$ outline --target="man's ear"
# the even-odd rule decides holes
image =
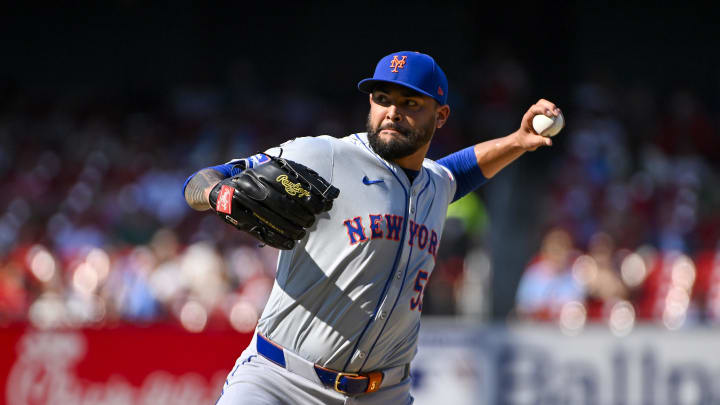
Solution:
[[[447,121],[449,117],[450,113],[450,109],[449,105],[446,104],[437,108],[436,113],[436,126],[438,129],[442,127]]]

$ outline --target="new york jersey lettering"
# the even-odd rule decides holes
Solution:
[[[409,222],[409,230],[410,236],[409,241],[408,241],[410,246],[413,246],[415,237],[419,228],[419,224],[415,223],[412,219]]]
[[[437,254],[438,242],[438,237],[437,233],[433,230],[431,232],[430,245],[428,248],[428,253],[432,255],[436,258]]]
[[[369,215],[370,221],[371,239],[377,239],[383,237],[383,231],[381,225],[383,219],[383,215],[374,215]]]
[[[357,216],[351,220],[344,221],[344,225],[346,226],[349,239],[350,239],[350,244],[353,245],[367,240],[363,226],[361,221],[361,217]]]
[[[425,249],[428,239],[428,230],[426,226],[425,225],[421,225],[418,234],[418,246],[421,250]]]
[[[397,241],[399,241],[403,223],[404,217],[398,216],[399,215],[385,214],[387,229],[387,239],[391,239]]]
[[[359,216],[343,221],[348,237],[348,241],[350,245],[366,242],[370,240],[383,239],[395,241],[399,241],[402,234],[404,217],[392,214],[368,214],[369,230],[365,230],[361,216]],[[427,247],[427,253],[436,258],[439,241],[438,235],[436,231],[428,228],[425,224],[419,224],[412,220],[409,220],[407,230],[407,243],[410,247],[415,246],[420,250],[425,250]]]

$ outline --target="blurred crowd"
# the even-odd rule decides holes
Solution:
[[[349,84],[345,103],[329,102],[304,89],[277,82],[265,90],[248,62],[233,64],[224,86],[178,86],[161,95],[131,92],[109,93],[81,88],[62,95],[24,88],[12,83],[0,87],[0,204],[0,325],[25,321],[42,328],[104,326],[120,323],[178,322],[191,331],[231,327],[240,331],[252,331],[272,285],[277,252],[233,230],[209,213],[195,213],[186,206],[181,192],[184,179],[197,169],[255,153],[294,137],[328,133],[339,137],[363,129],[368,101]],[[720,190],[717,112],[688,88],[673,91],[666,106],[648,86],[621,87],[613,80],[593,78],[573,86],[571,99],[562,104],[569,125],[556,141],[563,144],[542,171],[550,174],[539,195],[516,194],[514,198],[532,198],[537,204],[538,225],[528,235],[545,233],[526,269],[495,269],[485,240],[493,225],[485,210],[483,189],[451,206],[436,265],[425,295],[424,315],[467,315],[487,320],[491,311],[493,277],[519,278],[514,317],[559,322],[566,331],[577,331],[588,321],[607,322],[616,333],[626,333],[637,320],[658,321],[672,329],[694,322],[720,320]],[[507,52],[492,53],[463,72],[451,75],[453,119],[439,134],[429,155],[436,158],[475,142],[511,132],[533,98],[530,74]]]
[[[521,279],[516,297],[516,315],[523,319],[558,322],[569,333],[577,332],[588,322],[604,322],[617,335],[627,334],[637,322],[654,322],[672,330],[688,325],[720,322],[720,173],[718,165],[720,154],[717,113],[687,88],[673,91],[664,107],[649,88],[632,87],[619,94],[617,89],[597,83],[587,83],[577,87],[574,117],[579,121],[568,136],[569,152],[563,160],[553,162],[554,179],[543,204],[547,215],[543,224],[546,230],[538,251],[530,261]]]

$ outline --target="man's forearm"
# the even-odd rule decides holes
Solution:
[[[192,179],[188,183],[185,189],[185,194],[184,194],[186,201],[191,208],[198,211],[204,211],[210,209],[209,196],[210,192],[215,185],[224,178],[221,173],[213,169],[203,169],[194,175]]]
[[[489,179],[499,172],[499,171],[519,157],[527,150],[518,140],[515,132],[507,136],[483,142],[475,145],[474,149],[478,164],[484,176]]]

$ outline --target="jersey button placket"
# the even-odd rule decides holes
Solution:
[[[394,304],[402,293],[401,289],[403,276],[409,257],[410,250],[408,245],[407,234],[408,231],[407,222],[411,218],[406,214],[403,227],[406,235],[402,238],[403,242],[398,247],[400,250],[400,256],[396,270],[395,277],[390,279],[390,285],[386,294],[368,330],[357,348],[350,365],[352,367],[361,367],[364,363],[368,353],[370,353],[382,330],[392,309]],[[408,212],[414,211],[413,205],[415,198],[405,193]]]
[[[414,214],[415,212],[416,198],[417,194],[417,189],[413,189],[412,191],[410,200],[409,205],[409,212],[410,214]]]

